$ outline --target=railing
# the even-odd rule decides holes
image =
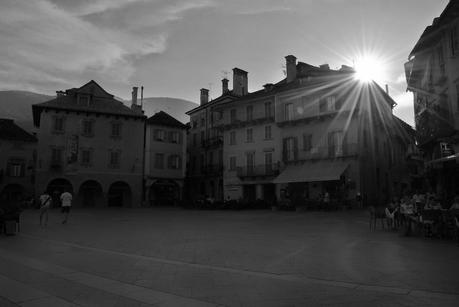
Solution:
[[[222,173],[223,171],[223,165],[219,164],[209,164],[211,165],[206,165],[201,167],[201,173],[207,175],[218,175]]]
[[[238,167],[236,168],[237,176],[241,178],[246,177],[258,177],[271,176],[275,176],[279,174],[279,166],[276,162],[272,164],[265,164],[250,166],[242,167]]]
[[[223,144],[223,137],[221,136],[216,137],[208,138],[202,141],[201,145],[205,148],[213,147],[217,147]]]
[[[249,120],[245,120],[238,119],[228,122],[226,122],[222,120],[216,123],[215,126],[216,128],[225,130],[229,129],[238,128],[242,128],[247,126],[256,125],[260,125],[262,124],[274,122],[274,115],[272,115],[268,117],[259,117],[253,118]]]
[[[305,151],[300,149],[298,152],[298,156],[297,160],[292,159],[288,160],[284,159],[285,162],[291,162],[309,160],[330,159],[334,158],[347,157],[354,156],[358,154],[358,145],[353,143],[354,144],[346,144],[339,146],[332,146],[312,147],[309,151]]]

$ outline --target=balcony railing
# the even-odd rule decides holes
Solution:
[[[298,161],[311,160],[328,159],[349,157],[354,156],[358,154],[358,145],[353,143],[354,144],[346,144],[339,146],[330,146],[314,147],[308,151],[299,150],[296,161],[293,157],[294,155],[293,152],[289,154],[286,152],[284,152],[284,162],[293,162]],[[286,156],[292,157],[291,160]]]
[[[222,145],[223,143],[223,138],[222,136],[218,136],[216,137],[208,138],[202,141],[201,145],[205,148],[217,147]]]
[[[248,177],[260,177],[277,176],[279,173],[279,166],[276,162],[272,164],[265,164],[250,166],[243,167],[239,167],[236,169],[237,173],[237,176],[241,178]]]
[[[271,115],[268,117],[260,117],[249,119],[250,120],[244,119],[236,119],[229,122],[226,122],[222,120],[216,123],[215,127],[221,130],[225,130],[237,128],[242,128],[248,126],[258,125],[270,123],[274,122],[274,117],[275,116]]]
[[[205,175],[218,175],[222,174],[223,170],[223,165],[219,164],[209,164],[211,165],[206,165],[201,167],[201,173]]]

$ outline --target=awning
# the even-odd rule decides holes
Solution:
[[[289,165],[278,177],[273,180],[273,183],[286,183],[309,182],[332,181],[341,179],[339,178],[349,165],[349,163],[338,161],[322,161],[318,162],[311,162],[305,163],[301,165]]]
[[[426,164],[428,166],[435,164],[440,163],[451,161],[454,161],[459,162],[459,153],[458,153],[456,154],[455,154],[445,157],[430,161],[427,161]]]

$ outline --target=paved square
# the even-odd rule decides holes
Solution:
[[[433,240],[416,237],[403,237],[393,232],[379,230],[370,233],[366,213],[358,211],[336,212],[190,211],[175,209],[108,209],[76,209],[72,211],[69,223],[62,226],[60,213],[56,210],[51,211],[49,225],[45,228],[38,226],[38,211],[28,210],[23,214],[21,234],[13,237],[0,236],[0,306],[325,306],[329,305],[372,306],[402,305],[407,306],[459,306],[459,247],[451,241]]]

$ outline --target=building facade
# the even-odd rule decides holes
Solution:
[[[394,140],[401,140],[403,146],[413,142],[392,112],[395,102],[375,83],[363,83],[357,80],[352,68],[344,66],[339,70],[331,70],[326,64],[318,67],[296,61],[295,56],[286,56],[287,78],[275,84],[266,84],[263,89],[252,93],[246,93],[238,98],[218,105],[213,109],[222,115],[215,125],[223,134],[224,186],[224,198],[250,200],[262,199],[268,201],[287,199],[299,204],[306,199],[317,199],[327,191],[335,199],[355,199],[359,192],[368,204],[383,203],[405,183],[393,170],[396,150],[400,146]]]
[[[214,110],[216,106],[233,100],[247,93],[248,87],[247,72],[235,67],[233,70],[233,90],[228,89],[229,80],[225,78],[222,81],[222,94],[218,97],[209,101],[209,93],[208,89],[201,89],[200,94],[200,105],[186,113],[190,118],[190,124],[187,135],[187,160],[186,195],[188,199],[195,200],[201,198],[210,197],[219,201],[223,200],[223,138],[221,130],[215,128],[215,122],[220,120],[221,113]]]
[[[35,125],[38,129],[37,165],[35,186],[38,194],[47,191],[56,197],[66,189],[74,194],[74,204],[78,206],[140,206],[142,199],[145,117],[137,101],[137,87],[133,92],[133,100],[131,108],[118,101],[95,82],[91,81],[81,87],[58,92],[55,99],[32,106]]]
[[[166,205],[173,205],[182,200],[186,170],[186,126],[165,112],[161,111],[146,120],[145,144],[145,198],[149,206]]]
[[[409,60],[405,65],[406,77],[409,91],[413,92],[414,100],[415,119],[417,134],[417,141],[425,162],[425,176],[427,186],[437,193],[449,198],[455,194],[459,194],[459,170],[458,166],[459,156],[459,1],[451,0],[440,16],[434,19],[433,24],[427,27],[409,55]]]
[[[0,203],[11,201],[20,201],[26,198],[34,196],[35,166],[37,138],[33,135],[27,132],[17,125],[10,119],[0,119]]]

